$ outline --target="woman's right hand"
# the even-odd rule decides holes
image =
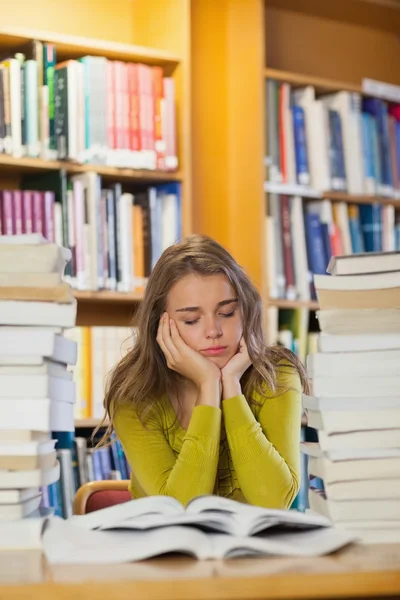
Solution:
[[[215,364],[188,346],[181,337],[174,320],[170,319],[168,314],[164,313],[160,319],[157,336],[157,341],[166,359],[169,368],[179,373],[191,381],[200,389],[210,384],[214,384],[221,381],[221,371]]]

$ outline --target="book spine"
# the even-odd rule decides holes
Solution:
[[[26,64],[24,61],[20,61],[20,85],[21,107],[21,152],[24,156],[26,152],[27,134],[27,128],[26,105]]]
[[[3,81],[4,73],[4,66],[0,63],[0,153],[4,153],[4,146],[6,133],[5,132],[5,122],[4,107],[5,103],[4,96],[4,85]]]
[[[1,211],[2,233],[4,235],[11,235],[14,233],[13,230],[14,214],[13,207],[12,192],[5,190],[1,192]]]
[[[289,197],[287,196],[281,196],[280,200],[281,204],[281,218],[282,228],[283,250],[283,256],[286,285],[286,297],[291,300],[296,299],[296,286],[294,273],[292,239]]]
[[[164,87],[163,72],[161,67],[152,67],[152,73],[154,96],[154,130],[156,159],[156,168],[160,170],[165,170],[165,161],[166,145],[164,135],[165,128],[163,125],[163,118],[165,118],[165,106]]]
[[[42,206],[42,202],[41,193],[37,191],[32,191],[32,213],[33,217],[32,226],[34,233],[39,233],[43,234],[43,221]]]
[[[50,191],[46,191],[42,193],[43,209],[43,214],[44,236],[49,242],[55,242],[55,222],[54,211],[55,199],[54,192]]]
[[[13,197],[14,213],[14,217],[13,222],[14,220],[13,233],[16,234],[23,234],[22,206],[22,194],[20,190],[16,190],[12,192]]]
[[[107,108],[107,135],[108,151],[111,156],[113,151],[116,146],[116,136],[114,124],[115,101],[114,92],[114,70],[112,61],[107,61],[106,70],[106,86]]]
[[[35,157],[39,156],[39,132],[38,128],[39,118],[38,95],[37,82],[38,77],[37,72],[38,67],[36,61],[32,60],[26,60],[24,67],[25,89],[25,124],[26,134],[25,136],[26,152],[28,156]]]
[[[68,119],[68,70],[66,66],[61,65],[57,65],[55,72],[55,130],[57,150],[59,159],[65,159],[69,156],[68,133],[69,126]]]
[[[175,88],[175,82],[173,78],[169,77],[164,77],[165,110],[165,118],[163,122],[165,121],[165,132],[163,135],[166,145],[166,150],[165,165],[167,170],[176,170],[178,166],[177,144],[176,137],[176,119]]]
[[[29,191],[22,191],[22,228],[24,234],[29,234],[33,232],[33,226],[32,203],[32,193]]]
[[[12,154],[12,136],[11,127],[10,86],[10,70],[9,65],[5,62],[3,65],[3,89],[4,111],[4,125],[5,129],[4,146],[4,152],[7,154]]]
[[[55,151],[57,146],[56,141],[55,110],[55,78],[56,56],[56,48],[54,44],[46,43],[43,46],[43,73],[44,85],[48,86],[49,104],[48,102],[49,109],[48,113],[49,131],[49,146],[51,150]]]
[[[108,269],[109,275],[108,288],[111,290],[116,290],[117,286],[117,263],[116,250],[115,227],[115,211],[114,194],[113,190],[107,190],[106,193],[107,221],[108,243]]]
[[[304,110],[302,107],[294,105],[292,108],[295,149],[296,169],[297,180],[300,185],[310,185],[310,176],[308,162],[307,143],[306,139]]]

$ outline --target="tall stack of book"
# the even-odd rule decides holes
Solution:
[[[40,515],[38,511],[41,501],[41,489],[56,483],[60,473],[52,432],[74,431],[73,404],[75,400],[75,385],[66,366],[76,362],[76,343],[63,337],[63,329],[73,327],[76,319],[76,303],[67,284],[61,282],[65,266],[70,257],[70,251],[49,243],[41,235],[33,234],[29,236],[0,236],[0,494],[0,548],[36,545],[40,538]]]
[[[308,357],[307,366],[312,385],[312,397],[304,397],[304,406],[308,414],[308,425],[318,430],[318,443],[302,443],[302,450],[309,456],[308,471],[310,477],[316,477],[319,485],[310,489],[310,508],[329,517],[339,526],[351,530],[367,542],[390,542],[400,540],[400,252],[338,257],[331,260],[328,269],[331,276],[315,276],[315,282],[320,308],[318,315],[321,331],[318,341],[318,352]]]

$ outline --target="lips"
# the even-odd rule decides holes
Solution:
[[[200,351],[207,356],[217,356],[224,353],[227,347],[223,346],[218,346],[220,347],[211,347],[207,349]]]

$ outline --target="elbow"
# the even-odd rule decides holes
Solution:
[[[285,474],[279,476],[279,481],[269,482],[262,481],[259,486],[252,488],[246,496],[247,501],[253,505],[265,508],[286,510],[290,508],[294,501],[300,488],[300,479],[299,474],[288,467]]]

